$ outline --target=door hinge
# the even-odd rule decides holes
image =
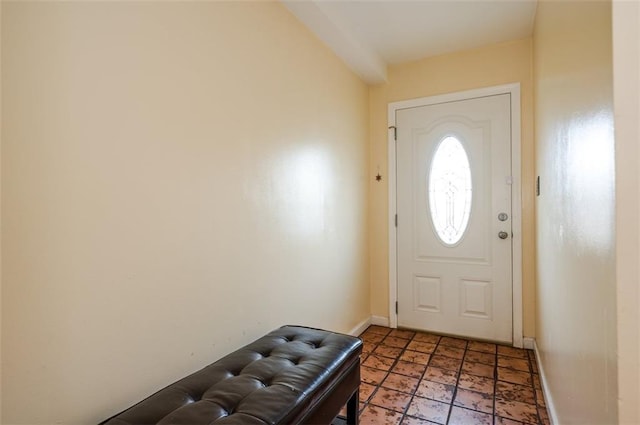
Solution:
[[[399,215],[395,214],[395,226],[397,229],[398,225],[398,216]]]
[[[387,128],[392,129],[393,129],[394,135],[394,140],[397,140],[397,130],[396,126],[391,126]]]
[[[395,304],[395,309],[397,315],[398,313],[398,301],[396,301]]]

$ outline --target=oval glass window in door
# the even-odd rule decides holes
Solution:
[[[431,218],[435,232],[443,244],[451,246],[457,244],[463,237],[468,225],[472,200],[472,183],[469,160],[463,145],[456,137],[447,136],[438,144],[433,157],[428,177],[428,201]]]

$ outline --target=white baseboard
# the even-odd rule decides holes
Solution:
[[[371,319],[371,324],[374,325],[380,326],[389,327],[389,318],[380,316],[372,316]]]
[[[364,332],[371,324],[372,323],[372,319],[371,317],[367,317],[349,332],[349,335],[354,336],[358,336]]]
[[[363,320],[350,331],[349,330],[348,334],[354,336],[358,336],[364,332],[370,325],[375,325],[380,326],[389,327],[389,319],[385,317],[377,316],[372,316]]]
[[[523,347],[524,349],[535,350],[535,339],[530,337],[523,337]]]
[[[536,360],[542,387],[543,392],[551,425],[559,425],[560,423],[558,419],[553,399],[548,389],[549,388],[544,369],[541,362],[541,358],[536,341],[532,338],[526,338],[532,340],[533,344],[533,348],[535,352],[536,356]]]

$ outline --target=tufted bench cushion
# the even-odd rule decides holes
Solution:
[[[212,424],[329,424],[337,415],[342,406],[347,403],[347,423],[357,423],[358,391],[360,380],[360,356],[363,344],[358,338],[316,329],[293,326],[284,326],[215,362],[201,370],[172,384],[132,407],[102,423],[106,425],[179,424],[183,425]]]

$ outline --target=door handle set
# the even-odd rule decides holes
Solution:
[[[507,221],[509,217],[507,213],[503,212],[500,212],[497,217],[499,221],[503,222]],[[504,231],[500,231],[498,234],[498,237],[503,240],[508,238],[508,233]]]

